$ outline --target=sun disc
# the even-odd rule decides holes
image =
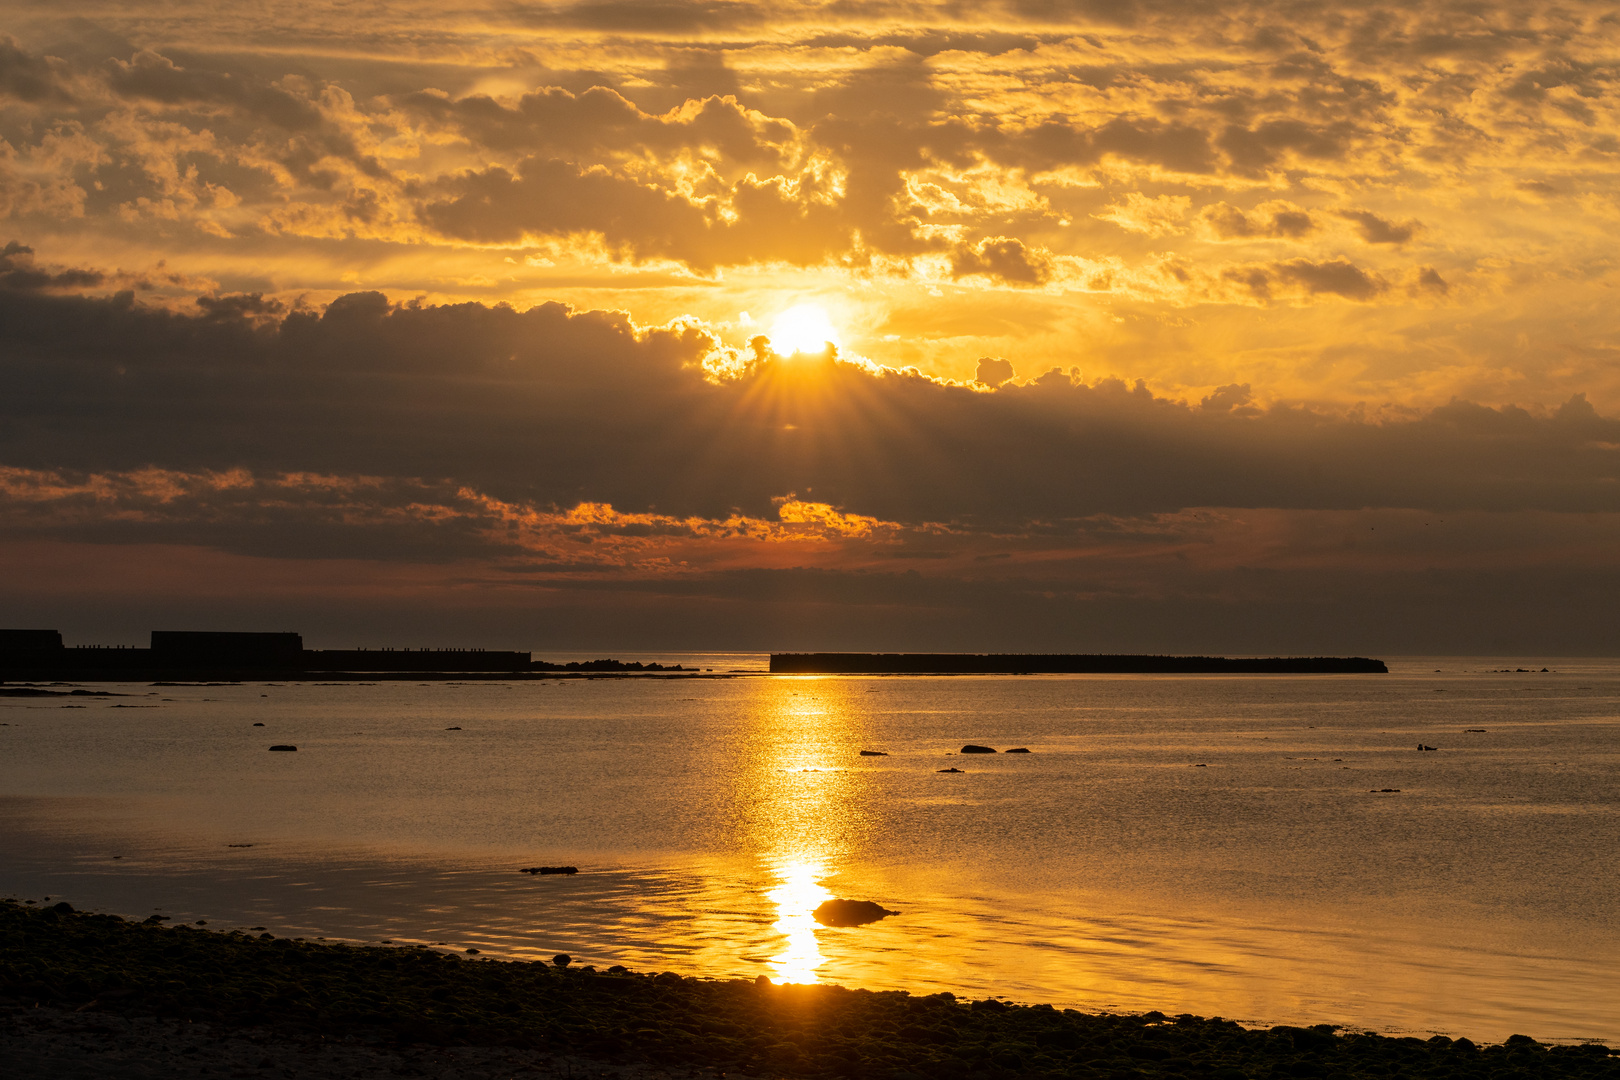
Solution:
[[[777,317],[768,335],[771,345],[780,355],[787,356],[802,353],[818,353],[824,351],[829,344],[836,347],[840,344],[839,337],[824,309],[815,304],[806,303],[794,306]]]

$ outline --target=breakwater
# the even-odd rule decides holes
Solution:
[[[1265,658],[1107,654],[980,654],[934,653],[772,653],[769,668],[772,674],[1353,674],[1388,673],[1384,661],[1359,657],[1279,657]]]

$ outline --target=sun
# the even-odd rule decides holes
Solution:
[[[837,348],[840,344],[839,337],[823,308],[816,304],[806,303],[797,305],[783,312],[774,322],[768,335],[771,345],[780,355],[789,356],[798,353],[821,353],[829,344]]]

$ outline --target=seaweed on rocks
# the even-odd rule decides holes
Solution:
[[[609,1061],[727,1070],[777,1077],[1077,1077],[1186,1077],[1233,1080],[1297,1077],[1620,1077],[1620,1061],[1603,1046],[1547,1046],[1520,1034],[1495,1047],[1439,1036],[1426,1040],[1339,1033],[1330,1025],[1252,1030],[1218,1017],[1092,1014],[1042,1005],[963,1003],[948,993],[926,995],[685,977],[672,973],[593,972],[567,964],[479,959],[417,947],[359,946],[131,922],[112,915],[81,913],[62,903],[38,909],[0,901],[0,1005],[208,1021],[221,1031],[253,1025],[328,1038],[461,1046],[509,1047]]]

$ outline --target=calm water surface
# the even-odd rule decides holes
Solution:
[[[1620,1041],[1620,868],[1620,663],[1536,660],[1534,673],[1490,672],[1531,663],[1449,658],[1402,661],[1385,677],[766,678],[372,685],[101,686],[130,696],[99,700],[0,699],[0,893],[120,912],[332,938],[417,942],[527,959],[564,951],[589,964],[1043,1000],[1070,1007],[1192,1012],[1263,1024],[1325,1021],[1384,1031]],[[875,900],[903,914],[863,928],[821,928],[808,913],[830,896]],[[519,867],[568,863],[582,870],[572,879],[517,874]],[[1030,755],[954,755],[967,742],[1031,749]],[[716,671],[758,665],[758,657],[697,657]]]

